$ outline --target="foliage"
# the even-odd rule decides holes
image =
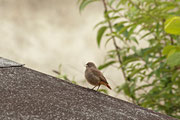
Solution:
[[[148,108],[152,109],[159,112],[164,113],[177,118],[180,118],[180,50],[180,36],[175,35],[167,33],[163,30],[170,31],[174,31],[175,28],[180,28],[179,24],[173,24],[177,26],[175,27],[167,26],[172,17],[180,15],[180,9],[178,0],[110,0],[79,0],[80,6],[80,10],[82,10],[89,4],[95,2],[101,2],[104,7],[104,20],[99,22],[95,27],[98,28],[97,39],[97,43],[99,47],[104,41],[105,45],[112,41],[114,49],[109,50],[105,59],[105,63],[98,68],[103,69],[113,65],[117,67],[120,72],[122,71],[126,82],[122,85],[117,85],[115,90],[118,94],[122,92],[131,99],[132,102],[138,105]],[[146,42],[146,45],[141,44]],[[167,21],[165,24],[165,19]]]
[[[57,74],[57,78],[59,78],[72,83],[75,84],[77,84],[75,80],[74,79],[73,77],[72,79],[68,77],[68,75],[62,73],[62,65],[60,64],[58,68],[58,72],[57,70],[53,70],[53,72]]]
[[[165,30],[167,33],[180,35],[180,26],[179,28],[180,24],[180,17],[175,16],[171,18],[170,17],[167,21],[166,19],[165,26]]]
[[[180,46],[177,46],[169,45],[165,47],[164,46],[163,53],[163,54],[167,56],[167,64],[172,67],[180,66]]]

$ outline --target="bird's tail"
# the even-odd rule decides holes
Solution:
[[[110,89],[111,89],[111,88],[108,83],[102,82],[101,80],[100,84],[104,85]]]
[[[110,90],[111,88],[107,83],[106,85]]]

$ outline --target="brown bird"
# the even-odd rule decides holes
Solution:
[[[86,64],[85,77],[90,84],[94,85],[95,86],[91,89],[94,89],[97,85],[98,87],[97,91],[99,89],[100,85],[104,85],[110,89],[111,89],[111,88],[108,83],[106,79],[103,75],[97,68],[94,63],[90,62],[89,62]]]

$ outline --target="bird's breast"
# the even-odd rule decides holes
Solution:
[[[99,77],[94,74],[93,73],[91,70],[86,69],[85,73],[85,77],[90,84],[95,85],[99,85],[100,81]]]

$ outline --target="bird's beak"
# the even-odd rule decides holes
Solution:
[[[86,65],[85,63],[84,67],[88,66]]]

